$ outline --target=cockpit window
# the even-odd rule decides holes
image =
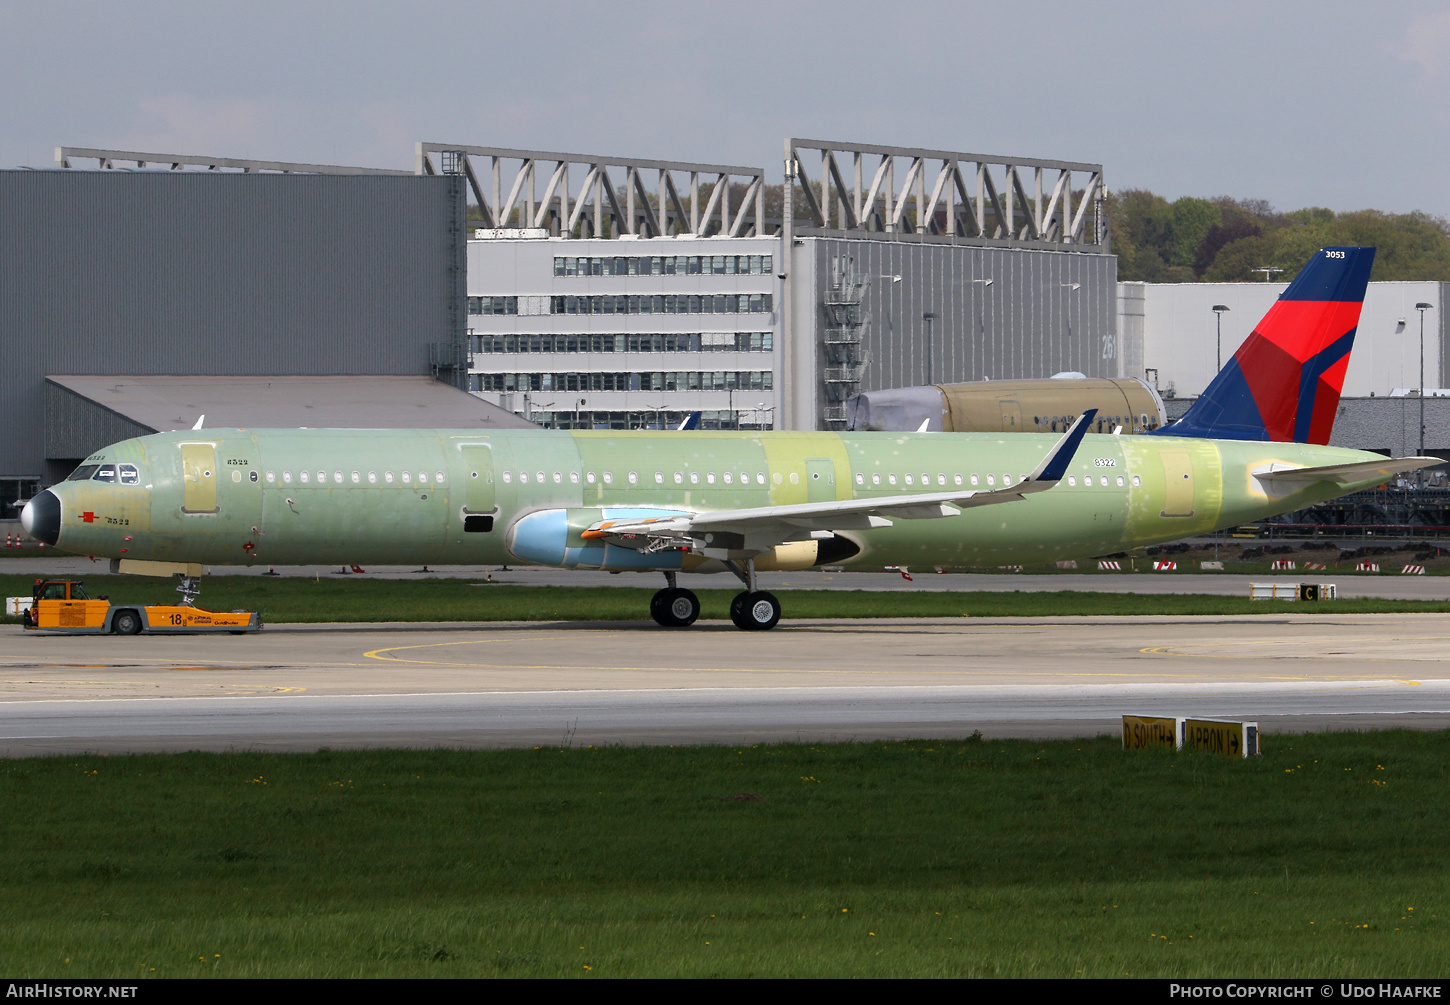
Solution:
[[[105,464],[100,466],[93,476],[93,480],[111,483],[115,482],[117,478],[116,467],[114,464]]]
[[[67,480],[88,480],[94,475],[100,466],[98,465],[81,465],[71,473]]]
[[[119,483],[125,485],[134,485],[139,483],[139,473],[137,467],[132,464],[123,463],[117,465]]]

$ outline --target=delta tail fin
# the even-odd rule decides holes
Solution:
[[[1171,436],[1327,444],[1330,437],[1376,248],[1335,247],[1319,249],[1199,398],[1179,420],[1154,432]]]

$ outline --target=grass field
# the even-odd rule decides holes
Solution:
[[[460,579],[390,580],[340,577],[312,579],[283,577],[221,576],[205,578],[199,606],[215,610],[259,610],[265,623],[387,621],[567,621],[648,620],[648,602],[656,586],[526,587]],[[1231,615],[1235,614],[1447,612],[1450,602],[1358,598],[1306,604],[1208,595],[1139,595],[1068,591],[1039,593],[792,590],[779,593],[787,618],[981,617],[1095,615]],[[108,595],[117,603],[176,603],[177,596],[171,581],[141,577],[96,575],[83,577],[91,596]],[[726,619],[735,588],[698,590],[704,619]],[[6,596],[29,596],[33,577],[0,576],[0,589]]]
[[[364,976],[1352,976],[1445,977],[1450,964],[1450,816],[1450,734],[1389,732],[1267,738],[1265,756],[1247,761],[1190,753],[1120,751],[1117,740],[1042,742],[969,741],[718,748],[553,748],[494,752],[398,751],[58,758],[11,761],[0,766],[0,972],[29,977]]]

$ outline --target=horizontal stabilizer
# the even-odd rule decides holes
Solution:
[[[1252,472],[1255,478],[1279,491],[1294,491],[1307,485],[1323,482],[1344,486],[1388,479],[1404,472],[1431,467],[1445,463],[1437,457],[1417,457],[1386,458],[1382,460],[1310,467],[1292,467],[1273,463],[1265,469]]]

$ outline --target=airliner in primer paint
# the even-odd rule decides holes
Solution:
[[[656,572],[667,581],[651,602],[651,616],[663,627],[686,627],[699,616],[699,599],[676,579],[681,573],[732,572],[745,586],[732,605],[732,620],[743,629],[771,629],[782,615],[779,600],[757,586],[757,572],[818,566],[989,566],[1090,557],[1178,539],[1302,508],[1440,461],[1423,457],[1392,458],[1327,445],[1373,258],[1372,248],[1325,248],[1316,254],[1181,421],[1150,436],[1089,435],[1090,411],[1064,434],[643,431],[248,429],[175,431],[127,440],[93,454],[66,480],[40,493],[25,506],[23,524],[32,535],[65,551],[109,557],[118,571],[180,576],[193,589],[202,564],[535,564],[566,568]]]

